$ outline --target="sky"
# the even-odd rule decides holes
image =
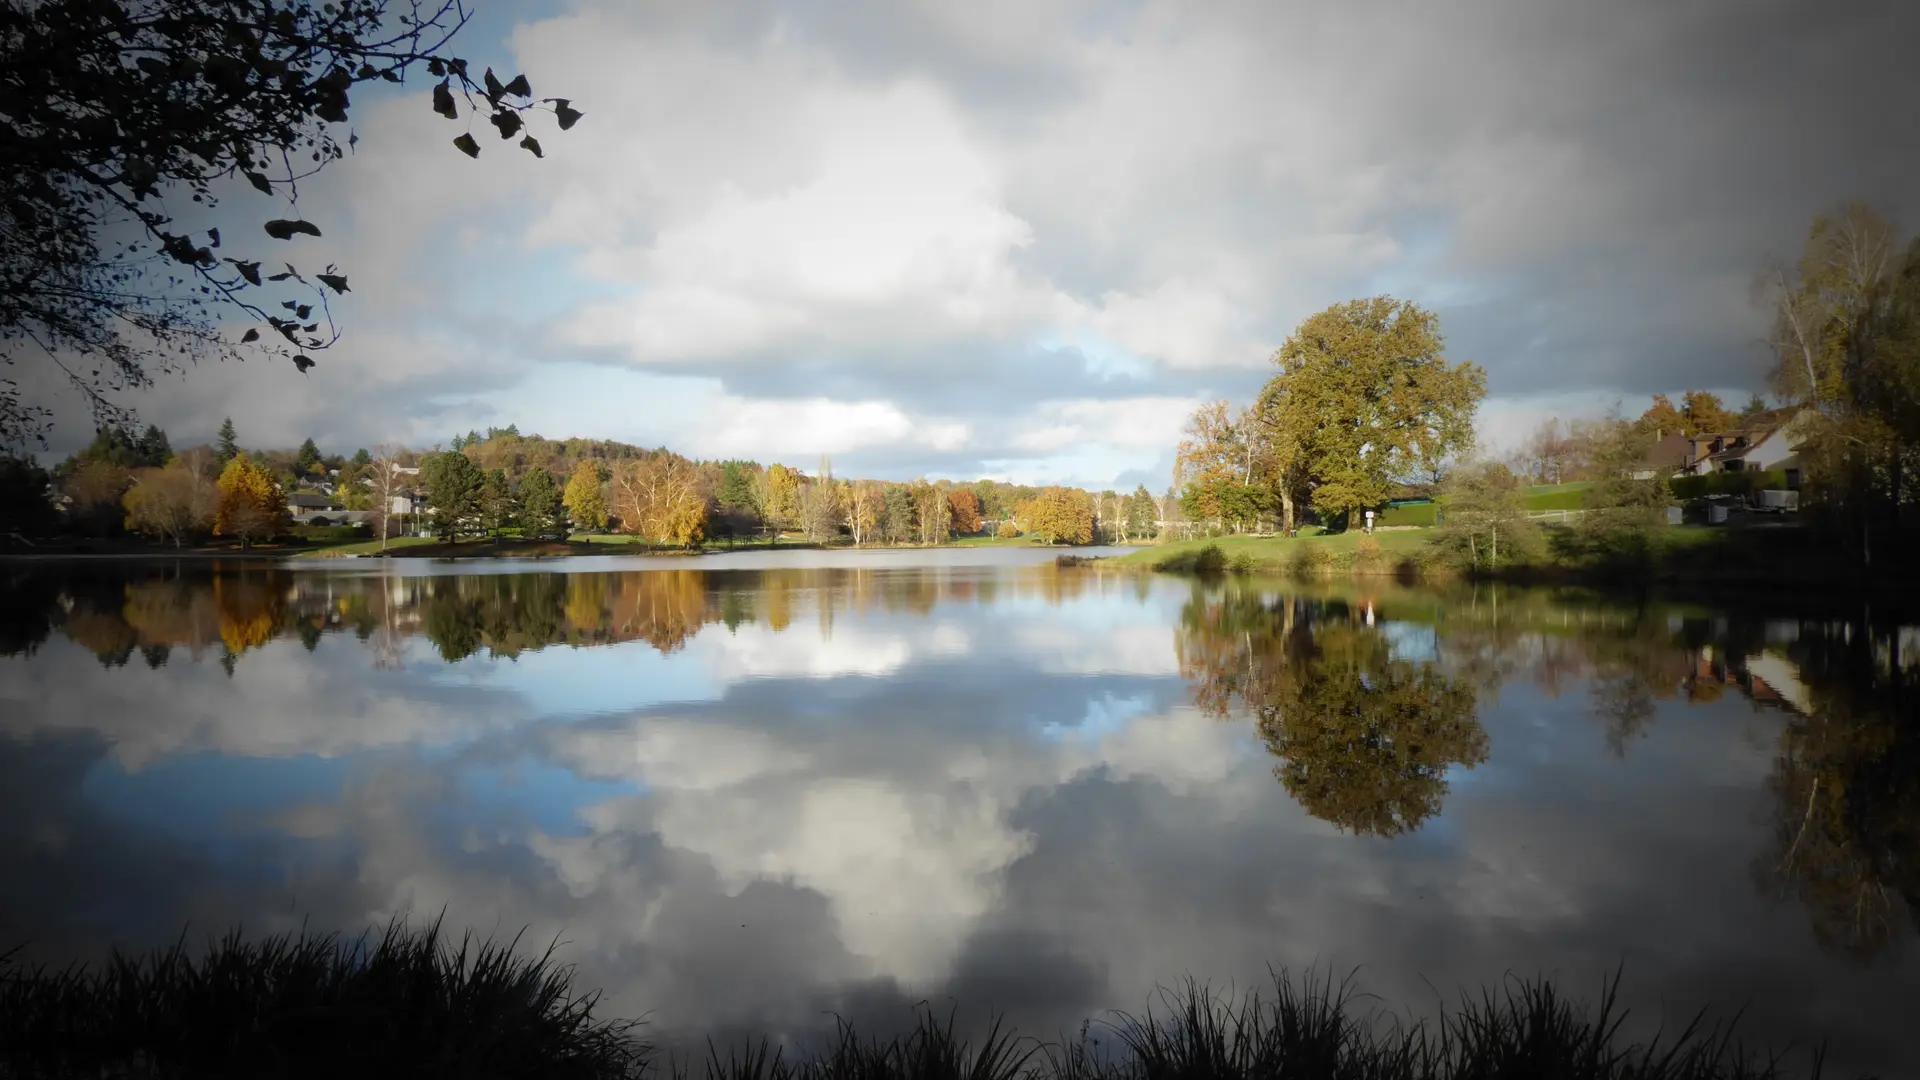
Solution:
[[[1164,489],[1184,418],[1209,398],[1248,399],[1270,374],[1269,357],[1301,319],[1338,301],[1386,292],[1439,313],[1452,359],[1479,362],[1490,376],[1480,435],[1491,450],[1511,446],[1542,419],[1642,410],[1648,395],[1711,387],[1738,403],[1763,386],[1769,362],[1754,281],[1772,260],[1793,257],[1813,215],[1846,199],[1866,199],[1910,224],[1916,218],[1920,68],[1907,62],[1920,22],[1910,4],[1409,2],[1318,4],[1152,0],[874,0],[711,3],[597,0],[519,6],[484,0],[455,51],[573,101],[586,117],[566,134],[535,120],[546,157],[536,160],[481,125],[482,157],[470,161],[449,144],[466,126],[432,114],[425,81],[353,105],[357,152],[302,188],[300,207],[327,235],[296,241],[305,262],[337,261],[354,290],[335,307],[347,335],[304,377],[282,363],[215,364],[163,378],[128,402],[184,445],[205,439],[231,414],[246,446],[291,446],[307,435],[332,452],[397,440],[422,449],[486,426],[668,446],[696,458],[744,457],[882,478],[942,477]],[[62,416],[51,449],[57,457],[91,435],[76,402],[40,387]],[[278,217],[243,190],[226,210]]]

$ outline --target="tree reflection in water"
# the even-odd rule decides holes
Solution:
[[[1447,771],[1456,766],[1471,768],[1487,759],[1488,736],[1476,717],[1477,693],[1472,683],[1446,673],[1435,660],[1400,658],[1383,632],[1347,605],[1282,598],[1269,602],[1249,590],[1230,590],[1215,598],[1197,589],[1182,615],[1178,647],[1182,674],[1193,683],[1195,700],[1207,711],[1226,718],[1238,706],[1252,716],[1269,752],[1280,760],[1274,775],[1307,812],[1355,834],[1391,837],[1414,831],[1439,811],[1448,790]]]
[[[539,573],[420,576],[372,574],[337,576],[256,565],[237,567],[159,567],[129,571],[86,567],[12,574],[6,584],[12,601],[0,613],[0,655],[30,654],[56,630],[112,667],[123,665],[139,651],[153,666],[164,662],[172,648],[185,648],[196,659],[215,646],[230,670],[245,654],[279,638],[295,638],[311,651],[326,634],[347,631],[374,644],[377,667],[397,666],[405,639],[423,636],[446,663],[477,655],[509,659],[541,648],[645,642],[664,654],[679,651],[708,624],[721,623],[730,631],[755,623],[775,632],[787,631],[802,614],[830,634],[836,610],[928,614],[941,604],[993,604],[998,596],[1038,598],[1052,607],[1072,601],[1095,583],[1093,576],[1047,566],[1021,568],[1011,581],[994,582],[932,570],[779,569],[717,573],[686,569],[607,573]]]
[[[1786,651],[1798,666],[1810,709],[1793,714],[1782,734],[1768,786],[1773,796],[1770,849],[1755,860],[1756,877],[1763,886],[1799,900],[1808,910],[1817,939],[1828,948],[1864,958],[1906,943],[1920,922],[1920,705],[1898,631],[1877,635],[1864,626],[1805,626]]]
[[[1865,959],[1905,946],[1920,923],[1920,702],[1915,699],[1915,632],[1858,618],[1832,622],[1778,619],[1545,590],[1376,590],[1320,597],[1265,595],[1251,582],[1231,582],[1190,592],[1174,629],[1179,668],[1201,710],[1251,721],[1276,759],[1275,778],[1306,811],[1350,833],[1385,838],[1413,833],[1442,810],[1451,771],[1485,762],[1491,746],[1475,710],[1504,686],[1524,679],[1543,694],[1586,693],[1611,753],[1625,757],[1672,708],[1741,699],[1778,717],[1765,845],[1752,856],[1757,886],[1805,907],[1816,939],[1831,950]],[[0,656],[32,655],[54,633],[88,650],[106,667],[161,667],[183,656],[216,661],[231,674],[247,655],[283,638],[314,649],[329,635],[353,634],[382,669],[401,666],[409,639],[425,639],[440,659],[513,658],[533,649],[641,642],[665,654],[680,650],[708,625],[831,633],[838,612],[927,613],[942,605],[1065,604],[1094,589],[1146,598],[1167,583],[1034,566],[1003,575],[956,575],[944,570],[780,569],[710,573],[694,570],[433,576],[303,573],[256,565],[230,568],[186,566],[7,568],[0,618]]]
[[[1357,835],[1394,836],[1412,831],[1441,810],[1449,768],[1485,761],[1489,740],[1473,715],[1478,700],[1523,679],[1551,698],[1573,688],[1587,694],[1609,751],[1625,758],[1665,709],[1739,699],[1780,719],[1776,756],[1768,782],[1768,840],[1752,863],[1759,888],[1805,906],[1815,938],[1827,949],[1864,959],[1906,947],[1920,925],[1920,695],[1915,692],[1914,630],[1850,621],[1771,620],[1736,612],[1704,615],[1696,608],[1612,604],[1600,597],[1531,592],[1402,593],[1385,600],[1264,596],[1248,584],[1195,589],[1182,611],[1177,640],[1180,667],[1198,707],[1214,716],[1251,719],[1279,763],[1274,774],[1305,810]],[[1396,656],[1388,625],[1430,634],[1424,656]]]

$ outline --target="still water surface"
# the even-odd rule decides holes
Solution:
[[[884,1029],[925,999],[1050,1035],[1185,975],[1257,986],[1270,965],[1358,971],[1360,985],[1413,1012],[1510,974],[1550,974],[1586,994],[1620,964],[1638,1013],[1682,1022],[1701,1006],[1748,1007],[1742,1030],[1770,1042],[1828,1036],[1834,1064],[1920,1072],[1915,906],[1920,899],[1920,738],[1912,713],[1920,631],[1853,618],[1614,601],[1540,592],[1230,581],[1213,585],[1057,568],[1032,551],[986,550],[480,565],[394,562],[313,569],[8,565],[0,644],[0,945],[55,962],[173,941],[183,928],[359,928],[399,913],[446,913],[450,925],[550,940],[619,1015],[650,1014],[652,1034],[806,1034],[841,1014]]]

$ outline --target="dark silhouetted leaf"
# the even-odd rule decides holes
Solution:
[[[269,276],[266,280],[276,282],[287,280],[296,276],[291,272],[287,272]]]
[[[522,122],[518,114],[507,110],[501,110],[491,116],[490,121],[499,131],[502,139],[507,139],[520,130]]]
[[[533,136],[528,135],[521,140],[519,145],[533,153],[538,158],[543,158],[543,153],[539,143]]]
[[[257,172],[247,171],[243,174],[254,187],[264,193],[272,194],[272,186],[265,176]]]
[[[249,343],[258,340],[260,335],[257,329],[251,328],[246,331],[241,339],[242,343]]]
[[[259,271],[259,262],[243,262],[229,258],[227,261],[232,264],[244,279],[253,286],[261,286],[262,280]]]
[[[219,229],[217,227],[208,229],[208,234],[210,238],[211,244],[214,248],[218,248],[221,242]]]
[[[447,82],[444,80],[435,86],[432,93],[433,111],[440,115],[449,119],[458,119],[457,108]]]
[[[490,68],[485,70],[483,78],[486,94],[490,101],[497,102],[504,92],[504,87],[498,80]]]
[[[480,146],[470,133],[464,133],[453,140],[454,145],[471,158],[477,158],[480,153]]]
[[[297,369],[303,374],[316,363],[312,358],[303,354],[297,354],[291,358]]]
[[[348,291],[347,278],[341,275],[326,273],[316,275],[317,279],[338,294],[342,294]]]
[[[428,65],[428,69],[430,74],[435,77],[441,77],[445,75],[446,71],[446,67],[442,60],[438,58],[430,58]]]
[[[302,304],[295,307],[295,313],[296,317],[303,320],[309,318],[311,313],[311,305]]]
[[[506,93],[521,97],[531,97],[530,85],[524,74],[518,74],[503,87]]]
[[[555,112],[559,128],[564,131],[570,129],[580,119],[583,114],[571,108],[568,99],[555,99],[556,108]]]
[[[317,226],[310,222],[299,220],[276,219],[266,223],[264,229],[270,237],[281,240],[287,240],[298,233],[318,237],[322,235]]]

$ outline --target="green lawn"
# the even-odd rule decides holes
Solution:
[[[1223,537],[1172,542],[1149,547],[1112,560],[1116,564],[1160,569],[1189,563],[1210,545],[1218,547],[1229,564],[1259,570],[1285,569],[1302,559],[1331,566],[1352,566],[1362,538],[1368,535],[1356,529],[1349,532],[1295,537]],[[1391,563],[1415,556],[1425,548],[1429,535],[1423,531],[1388,531],[1371,535]]]
[[[1588,489],[1592,487],[1591,482],[1576,482],[1567,484],[1530,486],[1522,490],[1523,506],[1529,512],[1537,512],[1582,509]],[[1440,507],[1436,502],[1386,508],[1378,520],[1380,525],[1429,527],[1435,525]]]
[[[1036,545],[1036,541],[1031,537],[1024,535],[1008,538],[1002,538],[995,536],[982,535],[961,537],[951,541],[945,546],[964,547],[1027,547]]]
[[[1580,481],[1553,485],[1531,485],[1523,489],[1523,493],[1530,496],[1569,491],[1585,491],[1594,486],[1592,481]]]
[[[317,546],[293,557],[297,558],[333,558],[353,555],[378,554],[382,549],[380,540],[353,541]],[[394,537],[386,541],[386,550],[390,552],[438,543],[431,537]]]
[[[1581,509],[1585,503],[1587,484],[1561,485],[1556,488],[1528,489],[1523,496],[1525,510],[1532,512]]]
[[[1424,503],[1386,508],[1379,517],[1378,524],[1385,526],[1411,526],[1425,527],[1435,525],[1438,503]]]

